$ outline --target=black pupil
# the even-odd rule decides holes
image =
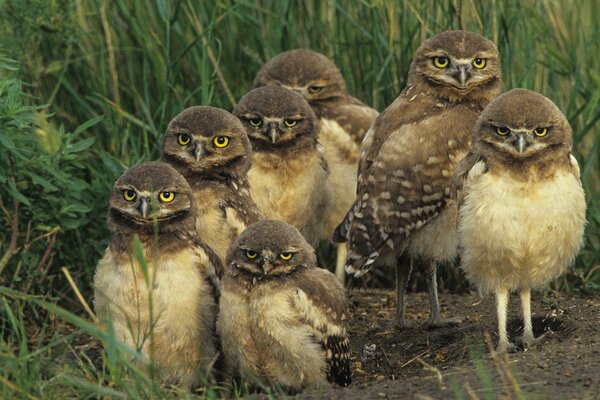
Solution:
[[[189,140],[188,136],[184,135],[181,136],[181,141],[185,143],[187,143]]]
[[[477,64],[481,64],[482,63],[482,59],[481,58],[477,58],[476,61]]]
[[[223,137],[219,137],[218,136],[217,141],[219,144],[223,144],[225,142],[225,138]]]
[[[260,119],[254,118],[256,119],[251,119],[250,122],[255,125],[257,125],[261,122]]]
[[[315,92],[320,90],[322,88],[318,86],[312,86],[311,89],[312,91],[316,91]]]
[[[126,193],[127,197],[131,197],[130,198],[134,196],[134,192],[130,190],[126,191]]]
[[[439,60],[440,63],[442,64],[446,63],[447,60],[446,57],[440,57]]]
[[[170,198],[170,192],[163,192],[163,196],[168,198],[169,196]]]

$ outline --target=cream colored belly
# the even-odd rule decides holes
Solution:
[[[465,199],[459,214],[459,236],[461,251],[462,267],[470,280],[478,286],[481,292],[486,293],[497,287],[505,287],[511,290],[519,290],[523,288],[539,288],[560,275],[573,261],[581,245],[585,222],[585,199],[581,185],[575,175],[565,172],[550,180],[534,182],[519,182],[506,175],[502,176],[485,174],[467,182]]]

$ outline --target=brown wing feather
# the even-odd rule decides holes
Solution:
[[[331,104],[314,104],[313,108],[316,114],[319,119],[328,119],[336,121],[354,140],[356,144],[360,145],[363,139],[365,134],[373,122],[379,114],[376,110],[368,106],[357,99],[350,96],[343,101],[336,102]]]

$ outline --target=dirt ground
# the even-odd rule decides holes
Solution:
[[[490,340],[495,348],[497,341],[494,297],[482,298],[476,295],[440,295],[443,317],[460,317],[463,321],[459,326],[425,331],[420,324],[403,332],[389,325],[395,310],[395,295],[393,291],[370,290],[349,291],[352,308],[352,315],[349,325],[352,346],[353,384],[346,388],[332,387],[324,391],[306,392],[296,397],[303,399],[335,398],[340,399],[442,399],[463,398],[600,399],[600,297],[548,293],[532,295],[532,305],[534,332],[536,336],[550,330],[538,346],[528,350],[501,356],[490,351]],[[426,293],[407,294],[407,317],[422,324],[428,316],[429,305]],[[522,332],[519,297],[513,295],[510,300],[508,329],[511,340]]]

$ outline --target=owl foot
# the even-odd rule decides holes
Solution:
[[[549,330],[544,333],[536,338],[531,335],[531,337],[527,337],[526,335],[516,337],[515,340],[516,345],[523,349],[524,351],[534,347],[541,343],[545,339],[547,335],[553,332]]]
[[[416,321],[412,320],[400,319],[396,319],[390,323],[391,327],[394,328],[404,331],[405,330],[409,330],[414,329],[417,325]]]
[[[514,343],[506,342],[508,343],[499,343],[497,348],[496,349],[496,353],[500,354],[509,353],[513,353],[517,352],[518,348]]]
[[[462,321],[462,319],[458,317],[454,317],[448,319],[434,318],[430,318],[426,321],[424,325],[425,329],[435,329],[447,327],[451,327],[459,325]]]

